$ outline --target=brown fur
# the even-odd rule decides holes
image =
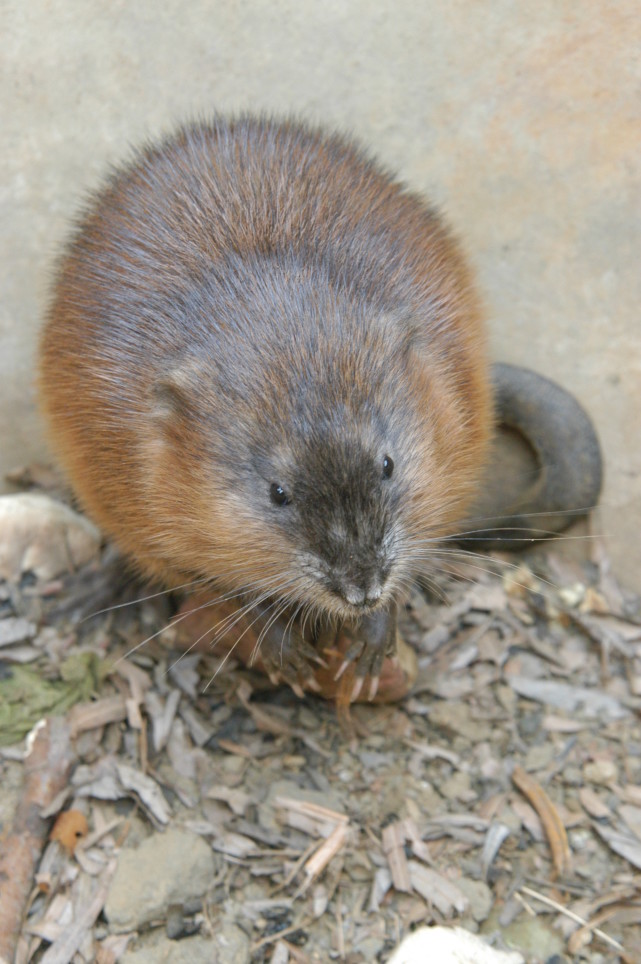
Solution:
[[[40,389],[52,441],[84,507],[143,571],[172,583],[203,575],[224,589],[250,589],[273,576],[273,594],[347,616],[352,610],[300,567],[326,538],[324,526],[353,529],[364,546],[378,545],[367,520],[394,534],[393,565],[381,602],[394,598],[421,564],[420,541],[451,532],[465,512],[485,451],[491,420],[484,333],[477,299],[458,247],[437,215],[344,140],[292,123],[244,118],[193,126],[142,152],[93,199],[63,259],[41,345]],[[278,509],[269,502],[269,484],[284,479],[295,489],[293,508]],[[371,579],[365,549],[361,561],[346,569],[345,582]],[[385,453],[394,457],[394,477],[379,485],[375,467]]]

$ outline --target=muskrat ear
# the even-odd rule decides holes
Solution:
[[[151,385],[150,390],[150,399],[152,414],[155,418],[163,422],[167,421],[176,417],[188,417],[194,412],[194,399],[198,394],[198,384],[201,374],[200,370],[201,366],[198,360],[192,358],[178,361],[173,367],[158,375]]]
[[[380,320],[384,330],[396,340],[396,349],[402,357],[406,357],[412,350],[421,351],[425,342],[425,324],[414,316],[409,307],[401,306],[385,311]]]
[[[426,351],[431,352],[434,342],[435,319],[443,316],[443,306],[439,305],[426,294],[421,309],[420,315],[415,313],[408,307],[395,313],[394,318],[399,333],[400,333],[402,350],[406,353],[413,351],[420,355]]]

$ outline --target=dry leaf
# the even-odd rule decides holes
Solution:
[[[50,834],[50,840],[56,840],[65,848],[68,853],[72,854],[80,840],[86,837],[88,833],[88,825],[86,817],[81,811],[71,809],[61,813],[56,820]]]

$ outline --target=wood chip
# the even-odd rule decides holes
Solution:
[[[617,631],[613,623],[599,618],[573,612],[569,614],[572,621],[590,636],[596,642],[608,650],[612,648],[620,653],[626,658],[631,658],[632,654],[631,648],[621,632]],[[639,638],[638,632],[633,634],[632,639]]]
[[[207,798],[212,799],[221,800],[227,804],[235,814],[242,816],[251,802],[251,797],[246,793],[240,789],[223,786],[217,786],[210,789],[207,793]]]
[[[634,806],[629,804],[624,804],[619,807],[619,814],[627,826],[638,839],[641,840],[641,807]]]
[[[218,744],[219,748],[231,754],[251,760],[255,757],[250,747],[248,747],[231,740],[222,738],[218,740]]]
[[[41,652],[33,646],[26,645],[22,646],[14,645],[5,649],[2,654],[3,661],[10,663],[16,663],[25,665],[36,661],[41,656]]]
[[[259,849],[253,840],[243,835],[236,833],[229,832],[217,836],[212,843],[213,849],[221,853],[237,858],[243,859],[257,855],[259,853]]]
[[[127,717],[127,710],[126,699],[120,695],[105,697],[89,703],[77,704],[70,710],[68,716],[72,737],[76,737],[81,733],[104,726],[111,723],[124,721]]]
[[[390,871],[385,867],[381,867],[376,870],[372,884],[369,901],[368,910],[372,913],[378,912],[382,902],[391,887],[393,882]]]
[[[534,840],[539,841],[544,840],[545,836],[542,824],[539,816],[531,805],[525,801],[515,797],[511,802],[511,808],[521,821],[523,826],[528,830]]]
[[[628,831],[615,829],[595,823],[593,827],[596,832],[607,844],[612,850],[627,860],[634,866],[641,869],[641,843],[638,838]]]
[[[131,662],[131,660],[125,658],[118,661],[115,668],[116,673],[125,680],[129,686],[132,698],[139,703],[143,701],[145,694],[152,686],[152,681],[150,675],[139,666]]]
[[[159,786],[153,779],[125,763],[117,761],[115,765],[117,774],[124,789],[128,790],[135,794],[150,815],[162,826],[166,825],[169,821],[171,811]]]
[[[287,824],[310,835],[315,836],[327,837],[333,833],[335,828],[339,824],[344,825],[348,824],[348,817],[341,813],[311,802],[282,796],[277,796],[274,801],[276,805],[285,811]]]
[[[469,900],[457,886],[440,873],[415,861],[409,861],[408,868],[412,888],[427,901],[438,909],[440,913],[447,917],[451,917],[454,913],[463,914],[468,909]]]
[[[36,635],[37,629],[36,624],[22,617],[11,617],[0,620],[0,648],[10,646],[16,643],[31,639]]]
[[[484,881],[488,879],[489,872],[497,856],[502,845],[511,833],[510,828],[499,822],[494,822],[489,826],[485,836],[481,858],[481,863]]]
[[[543,717],[542,724],[543,729],[549,732],[568,733],[575,733],[586,729],[589,725],[587,721],[581,720],[577,720],[552,714],[548,714]]]
[[[628,712],[617,699],[597,689],[573,686],[549,680],[538,680],[520,676],[509,676],[507,682],[520,695],[533,700],[555,706],[568,712],[580,713],[587,717],[616,720],[627,716]]]
[[[327,838],[305,864],[305,872],[309,882],[315,879],[327,866],[330,862],[343,848],[348,836],[348,828],[346,823],[342,822],[335,826],[333,830]]]
[[[191,704],[184,700],[179,704],[179,714],[186,724],[193,742],[199,747],[203,747],[212,739],[215,734],[215,728],[208,724],[194,708]]]
[[[405,830],[402,822],[393,822],[383,829],[382,838],[383,851],[386,857],[395,889],[399,891],[409,893],[412,889],[412,885],[408,863],[405,853],[404,847],[406,840]]]
[[[612,812],[593,789],[589,787],[581,787],[578,793],[581,804],[589,815],[597,819],[607,818],[612,816]]]
[[[149,691],[145,696],[145,706],[150,716],[152,723],[152,737],[155,750],[159,751],[166,746],[178,707],[181,695],[179,690],[172,689],[164,701],[155,691]]]
[[[65,928],[63,935],[50,946],[41,959],[42,964],[68,964],[79,949],[90,927],[92,927],[102,910],[106,901],[111,881],[116,868],[117,862],[113,859],[101,877],[93,897],[79,912],[71,925]]]
[[[446,748],[418,742],[413,740],[405,740],[406,745],[413,749],[427,760],[442,759],[447,761],[457,768],[465,770],[469,768],[456,753]]]

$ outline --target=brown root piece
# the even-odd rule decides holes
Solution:
[[[570,869],[571,853],[564,825],[556,808],[539,783],[533,778],[520,766],[515,766],[512,775],[512,779],[517,788],[524,794],[536,811],[543,825],[550,847],[557,876],[564,876]]]
[[[63,718],[51,718],[38,725],[30,750],[25,760],[23,789],[11,829],[2,842],[0,857],[0,960],[12,961],[29,897],[35,870],[47,837],[49,822],[41,817],[41,811],[50,805],[54,799],[66,785],[74,760],[68,724]]]

